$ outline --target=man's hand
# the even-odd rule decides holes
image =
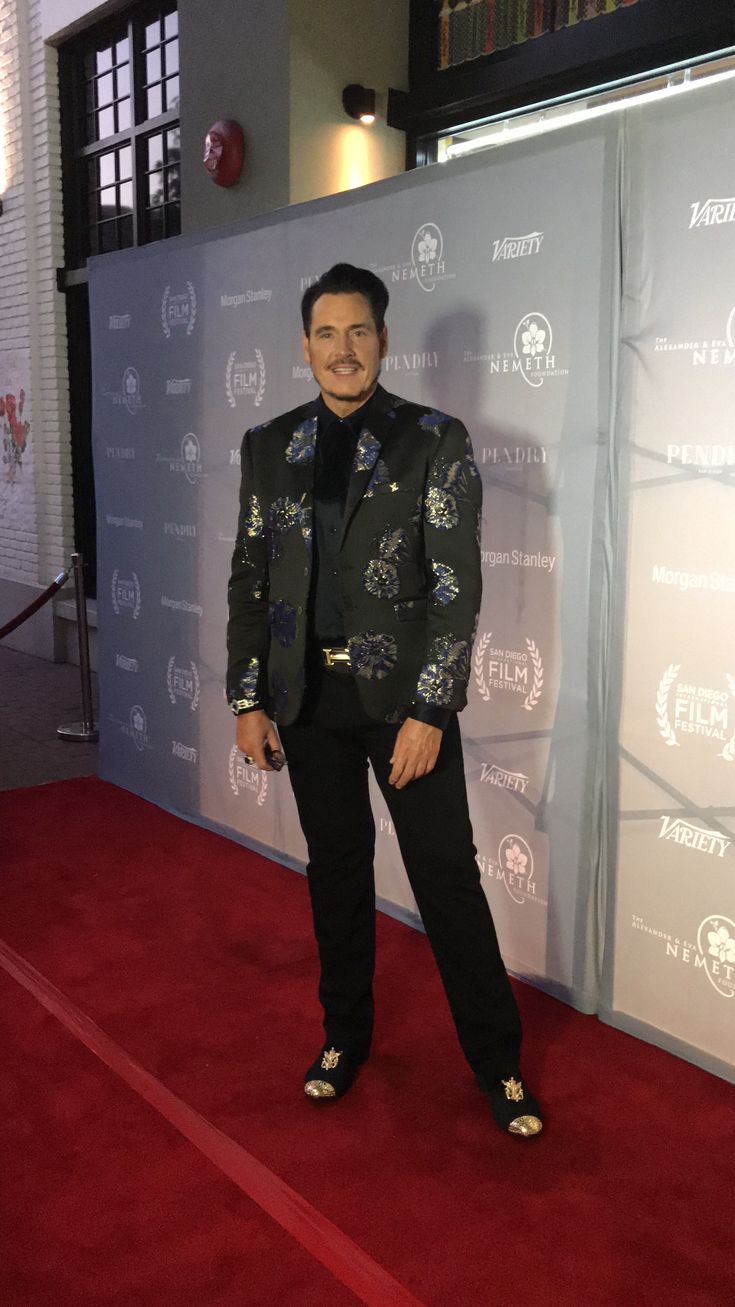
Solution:
[[[398,732],[393,753],[391,758],[392,768],[388,780],[397,789],[402,789],[410,782],[431,772],[435,766],[442,740],[442,731],[436,727],[409,717],[405,721]]]
[[[240,714],[236,720],[236,745],[244,755],[262,770],[267,771],[275,770],[266,758],[265,747],[269,746],[272,752],[280,751],[280,743],[274,724],[263,710],[256,710]]]

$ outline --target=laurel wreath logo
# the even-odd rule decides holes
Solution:
[[[266,382],[266,372],[264,358],[262,351],[256,348],[255,353],[255,357],[258,365],[259,381],[258,387],[255,399],[255,406],[259,407],[264,397]]]
[[[729,763],[735,761],[735,732],[726,746],[723,749],[719,756]],[[726,677],[730,694],[735,698],[735,676],[728,673]]]
[[[197,666],[195,662],[191,660],[190,664],[194,688],[194,693],[190,705],[191,710],[195,711],[198,706],[200,695],[200,679]],[[176,705],[176,695],[173,688],[173,671],[175,664],[175,658],[172,654],[167,666],[167,684],[170,700],[172,704]]]
[[[668,700],[671,689],[678,677],[681,665],[670,664],[659,683],[656,699],[656,718],[660,733],[668,747],[678,747],[678,742],[675,730],[671,725],[668,713]]]
[[[226,370],[226,391],[229,404],[232,408],[236,408],[236,402],[232,387],[232,374],[236,353],[234,350],[229,357]]]
[[[189,322],[187,326],[187,335],[191,335],[194,329],[197,310],[197,299],[194,284],[190,281],[186,282],[190,298],[191,310]]]
[[[230,751],[228,763],[228,772],[231,787],[236,796],[240,793],[235,772],[235,762],[239,752],[238,746],[234,745]],[[258,784],[257,805],[262,806],[265,802],[267,797],[268,783],[268,776],[264,773],[258,772]]]
[[[170,283],[165,288],[163,293],[161,307],[161,321],[164,334],[167,339],[171,337],[171,329],[168,320],[168,303],[170,292]]]
[[[132,580],[135,591],[135,599],[132,614],[133,620],[137,619],[139,615],[141,607],[141,589],[139,579],[136,573],[132,573]],[[117,568],[113,571],[111,583],[111,597],[113,609],[116,616],[120,614],[120,607],[117,596],[117,583],[119,575],[119,569]]]
[[[483,700],[487,702],[492,698],[491,693],[486,681],[484,673],[484,656],[490,642],[492,632],[488,631],[482,637],[477,646],[474,657],[474,667],[476,679],[480,694]]]
[[[540,653],[536,644],[532,639],[526,638],[526,644],[531,660],[534,674],[532,687],[524,701],[524,709],[531,712],[539,702],[544,682],[543,665]]]

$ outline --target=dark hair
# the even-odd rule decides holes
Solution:
[[[304,333],[309,336],[313,306],[317,299],[325,294],[351,294],[358,293],[364,296],[368,301],[376,328],[380,332],[384,325],[384,319],[389,300],[389,292],[383,281],[368,269],[359,268],[347,263],[340,263],[333,266],[305,291],[301,303],[301,311]]]

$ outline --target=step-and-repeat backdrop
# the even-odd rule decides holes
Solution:
[[[315,386],[301,355],[299,300],[307,284],[338,259],[372,267],[390,287],[389,348],[382,379],[389,390],[459,415],[470,429],[485,494],[482,542],[484,593],[463,727],[469,795],[482,878],[510,969],[588,1011],[599,1009],[606,918],[605,1016],[719,1069],[735,1064],[727,966],[734,940],[731,841],[735,695],[724,637],[735,584],[728,589],[726,489],[732,485],[725,404],[735,329],[722,263],[735,235],[709,197],[726,193],[727,99],[706,100],[708,152],[692,123],[683,134],[657,113],[639,112],[628,130],[617,117],[274,215],[239,231],[179,240],[95,261],[91,272],[95,453],[100,555],[98,602],[102,776],[298,867],[306,856],[286,775],[261,775],[234,747],[234,720],[224,704],[226,589],[236,525],[240,443],[244,429],[312,397]],[[387,812],[376,790],[377,894],[390,911],[409,917],[415,912]],[[627,297],[620,389],[616,387],[620,292],[621,152]],[[623,715],[620,830],[614,737],[621,692]]]

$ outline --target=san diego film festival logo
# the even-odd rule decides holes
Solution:
[[[735,762],[735,740],[730,699],[735,699],[735,676],[725,673],[726,689],[702,685],[680,680],[681,664],[670,664],[660,679],[656,696],[655,713],[660,736],[669,748],[681,747],[681,736],[687,738],[695,737],[723,745],[716,756],[729,763]]]
[[[521,836],[512,832],[501,839],[498,847],[497,858],[487,855],[478,854],[477,862],[482,874],[493,880],[501,882],[511,899],[519,906],[527,902],[533,902],[545,907],[547,900],[540,896],[534,870],[534,859],[530,844]]]
[[[200,697],[200,678],[196,662],[192,661],[178,665],[173,654],[167,663],[167,687],[170,701],[174,706],[181,700],[188,703],[192,712],[198,708]]]
[[[229,405],[233,408],[243,399],[252,401],[255,407],[259,407],[263,401],[266,391],[266,366],[263,351],[256,347],[253,351],[253,359],[238,359],[236,351],[232,351],[228,358],[225,375],[225,387]]]
[[[193,283],[187,279],[185,284],[186,288],[183,292],[172,292],[171,285],[167,284],[164,289],[161,302],[161,323],[164,336],[168,339],[178,333],[190,336],[194,330],[197,313],[197,298]]]
[[[255,765],[246,763],[243,755],[235,744],[229,752],[228,772],[231,789],[236,796],[243,792],[248,792],[254,795],[258,806],[262,806],[266,802],[268,787],[268,776]]]
[[[541,653],[535,641],[530,637],[525,637],[525,649],[502,648],[492,644],[492,631],[484,633],[478,642],[473,659],[475,679],[481,698],[487,702],[493,699],[493,691],[523,697],[523,706],[526,711],[532,711],[541,700],[544,683],[544,667]]]
[[[119,568],[114,568],[111,580],[111,598],[113,610],[116,616],[120,615],[121,611],[125,610],[131,612],[133,620],[137,620],[141,610],[141,589],[139,579],[135,571],[129,576],[121,576]]]

